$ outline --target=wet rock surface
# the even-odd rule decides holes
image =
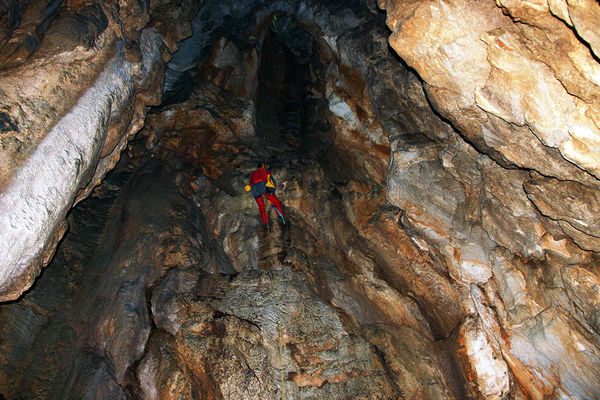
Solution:
[[[125,86],[100,118],[105,127],[91,151],[100,162],[78,170],[72,189],[56,188],[66,201],[42,200],[58,205],[52,221],[60,221],[74,202],[88,196],[68,215],[69,233],[34,286],[17,301],[0,305],[0,394],[8,398],[274,399],[282,397],[304,399],[597,398],[600,394],[598,231],[598,184],[594,149],[598,126],[597,43],[592,26],[598,3],[553,1],[543,5],[517,2],[407,2],[379,1],[383,14],[371,3],[222,2],[126,4],[116,10],[90,2],[68,2],[40,19],[38,11],[46,2],[29,2],[23,10],[11,1],[0,7],[0,20],[11,22],[0,33],[0,49],[25,55],[0,69],[0,80],[18,82],[12,72],[45,58],[44,48],[99,57],[104,33],[120,19],[123,49],[109,55],[115,68],[100,68],[89,82],[121,82],[119,71],[132,71],[144,88]],[[255,202],[243,188],[257,161],[266,162],[276,177],[287,223],[270,210],[270,227],[261,226]],[[31,24],[51,24],[35,32],[41,44],[27,53],[15,38],[32,30],[13,21],[25,11]],[[143,104],[158,104],[160,70],[181,37],[192,33],[168,66],[162,104],[148,111]],[[74,33],[57,48],[43,44],[74,21],[86,27],[87,36]],[[6,155],[22,172],[53,131],[41,132],[32,154]],[[0,126],[17,139],[23,122],[7,111],[0,115]],[[173,29],[168,21],[193,19],[193,33],[184,23]],[[53,105],[51,95],[46,105],[76,112],[77,105]],[[15,297],[28,285],[7,285]],[[14,204],[6,190],[0,204]],[[116,165],[92,193],[91,187]],[[31,167],[30,182],[35,181],[38,167]],[[58,222],[43,229],[67,229]],[[55,242],[38,241],[51,251]],[[39,273],[27,272],[27,283]]]

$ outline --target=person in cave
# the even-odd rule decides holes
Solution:
[[[273,204],[284,222],[283,213],[280,202],[275,194],[276,184],[269,170],[268,171],[263,163],[259,162],[257,165],[257,169],[250,174],[250,183],[251,185],[250,190],[258,205],[264,225],[270,223],[266,214],[265,205],[263,195]]]

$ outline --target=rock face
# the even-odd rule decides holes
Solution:
[[[62,222],[73,203],[80,202],[68,216],[69,233],[31,291],[17,301],[0,305],[0,398],[301,399],[599,398],[600,394],[599,188],[596,143],[600,133],[597,19],[600,7],[595,1],[532,3],[509,1],[378,1],[384,16],[373,2],[209,1],[204,2],[121,2],[114,6],[92,2],[7,2],[0,10],[0,51],[6,54],[0,66],[2,157],[8,167],[0,178],[0,255],[6,260],[0,273],[3,300],[18,298],[49,260],[67,225]],[[257,206],[243,188],[257,161],[266,161],[275,175],[287,223],[270,210],[271,227],[260,227]],[[162,93],[162,71],[172,52]]]
[[[0,131],[0,160],[3,166],[0,175],[0,231],[2,235],[0,255],[4,263],[0,269],[0,301],[14,300],[28,288],[39,273],[40,267],[47,264],[66,228],[64,217],[73,204],[85,196],[116,163],[127,142],[143,125],[147,105],[159,104],[164,57],[169,53],[163,50],[163,38],[150,21],[151,17],[171,26],[176,18],[190,21],[196,11],[191,3],[180,15],[160,14],[161,10],[171,6],[169,2],[152,2],[152,6],[133,1],[109,5],[102,2],[62,2],[40,0],[29,2],[8,1],[0,12],[9,28],[0,39]],[[169,34],[171,40],[179,40],[186,34],[184,30],[178,35]]]
[[[524,392],[533,399],[551,395],[574,398],[593,398],[598,395],[598,381],[585,372],[572,372],[592,365],[597,353],[595,324],[587,306],[578,306],[570,288],[575,286],[588,293],[586,303],[596,301],[597,295],[589,292],[592,277],[598,274],[594,255],[600,242],[594,230],[597,209],[598,178],[595,148],[600,127],[598,116],[600,87],[596,77],[599,68],[592,39],[584,37],[584,23],[577,27],[575,6],[560,1],[537,5],[514,2],[479,2],[477,7],[465,2],[425,2],[408,5],[395,1],[381,1],[379,5],[387,11],[387,24],[393,31],[389,42],[401,58],[421,76],[428,101],[458,130],[451,140],[434,135],[426,143],[397,139],[388,177],[388,200],[406,211],[405,223],[424,238],[432,252],[439,252],[453,277],[462,284],[472,286],[464,302],[484,324],[485,335],[479,340],[481,325],[468,321],[461,328],[461,336],[466,342],[464,355],[471,367],[478,392],[485,397],[504,397],[509,382],[498,388],[499,377],[492,379],[494,389],[485,389],[490,378],[478,371],[487,347],[494,350],[495,358],[502,355]],[[470,351],[472,344],[483,341],[480,357]],[[588,16],[599,13],[599,5],[589,3]],[[576,351],[572,340],[577,335],[581,348]],[[532,367],[543,359],[548,360],[546,367]],[[493,367],[497,374],[507,367]],[[587,319],[581,331],[580,318]]]

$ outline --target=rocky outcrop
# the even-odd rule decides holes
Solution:
[[[163,50],[163,38],[152,25],[179,22],[191,19],[195,12],[192,4],[186,4],[179,15],[161,14],[162,9],[170,7],[169,2],[153,2],[152,6],[133,1],[110,5],[99,2],[62,2],[40,0],[31,2],[8,2],[1,14],[10,24],[0,44],[1,127],[2,131],[0,157],[3,166],[0,178],[0,230],[2,237],[0,248],[0,301],[15,299],[28,288],[39,273],[40,267],[47,264],[66,229],[64,217],[73,204],[88,195],[90,191],[116,163],[127,142],[143,125],[147,105],[159,105],[164,58],[169,54]],[[185,29],[167,34],[171,42],[179,40],[186,34]]]
[[[555,176],[563,179],[588,180],[582,170],[597,177],[597,163],[592,146],[598,133],[597,103],[598,85],[593,71],[597,70],[598,64],[590,50],[564,22],[552,15],[549,6],[539,7],[512,2],[498,6],[492,2],[480,2],[480,7],[473,7],[465,2],[442,3],[432,2],[416,4],[411,7],[401,7],[402,2],[382,1],[381,6],[388,11],[388,25],[394,31],[389,41],[398,54],[425,80],[427,93],[436,110],[449,119],[460,132],[482,152],[488,153],[501,163],[535,170],[545,175]],[[591,13],[597,12],[597,5],[590,4]]]
[[[503,398],[508,391],[510,381],[478,372],[490,367],[498,373],[508,367],[526,394],[533,398],[553,395],[591,399],[597,395],[598,382],[587,373],[574,378],[561,365],[574,369],[599,368],[591,363],[597,351],[593,319],[584,306],[573,307],[572,286],[589,288],[595,267],[590,267],[599,241],[594,231],[598,186],[594,145],[598,132],[598,83],[592,71],[599,69],[592,39],[585,37],[585,22],[576,27],[577,6],[559,2],[537,5],[514,2],[480,2],[476,8],[464,2],[427,2],[408,5],[397,1],[382,1],[378,4],[387,11],[387,22],[392,31],[390,46],[420,75],[429,103],[457,129],[447,138],[428,134],[432,140],[398,138],[394,141],[387,193],[390,201],[406,211],[404,223],[423,237],[432,252],[439,254],[455,281],[470,288],[462,301],[476,319],[464,321],[461,330],[465,358],[478,391],[485,398]],[[573,335],[586,351],[582,352],[572,347]],[[598,12],[598,5],[590,3],[587,16]],[[501,354],[507,364],[492,367]],[[585,303],[597,301],[591,291]],[[484,362],[486,351],[495,356]],[[588,318],[582,331],[580,318]],[[471,352],[477,342],[480,354]],[[547,359],[546,367],[537,364]]]

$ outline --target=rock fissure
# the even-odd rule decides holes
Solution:
[[[578,228],[568,221],[568,220],[556,218],[556,219],[549,215],[543,213],[536,204],[534,199],[530,196],[526,189],[524,187],[524,191],[527,193],[527,197],[530,199],[532,204],[536,209],[539,213],[545,217],[557,222],[561,221],[568,224],[571,228],[578,231],[582,234],[594,237],[600,239],[600,237],[588,232],[586,232]],[[574,244],[577,244],[576,240]]]

